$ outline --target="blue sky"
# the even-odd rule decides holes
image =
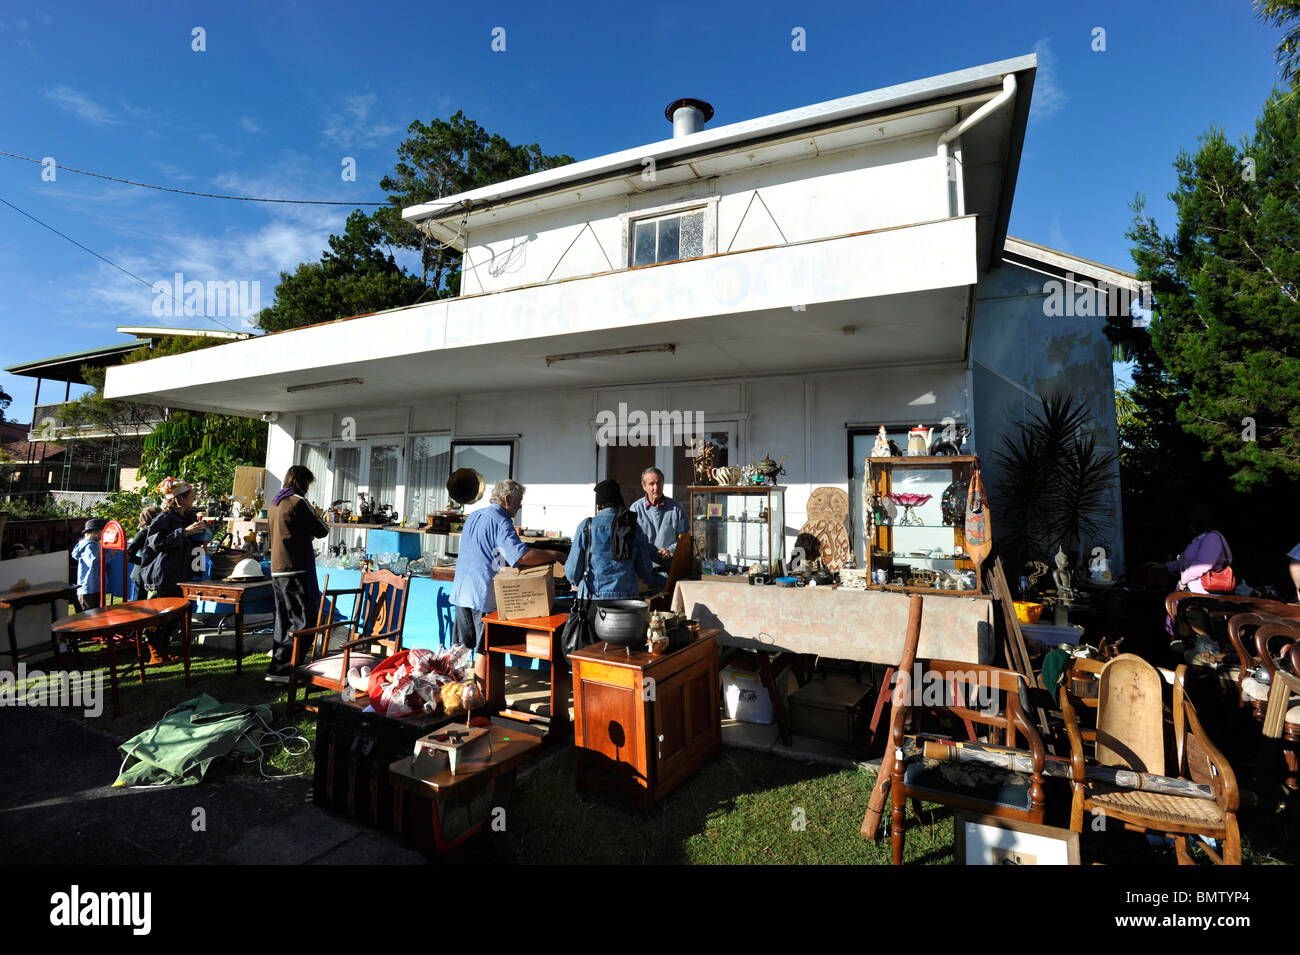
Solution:
[[[1172,228],[1173,158],[1215,123],[1235,139],[1249,132],[1276,79],[1277,32],[1258,22],[1248,0],[1185,0],[1181,2],[987,2],[796,4],[757,1],[737,4],[473,4],[303,3],[43,4],[0,8],[0,150],[121,177],[197,191],[350,202],[383,201],[377,182],[390,168],[408,123],[463,111],[491,132],[581,159],[669,137],[663,106],[684,95],[713,103],[717,125],[1031,52],[1040,55],[1032,111],[1009,232],[1117,267],[1130,268],[1128,202],[1140,191],[1164,230]],[[268,305],[280,272],[317,259],[352,207],[253,204],[172,195],[59,171],[43,182],[41,166],[0,156],[0,197],[146,280],[257,281]],[[121,341],[115,326],[126,324],[215,325],[205,320],[154,316],[155,292],[0,204],[0,366]],[[9,416],[28,420],[35,380],[0,373],[0,386],[15,398]],[[795,27],[806,31],[806,51],[790,49]],[[357,181],[343,181],[342,162],[355,159]],[[1092,50],[1096,27],[1105,29],[1105,52]],[[491,49],[497,27],[504,29],[505,51]],[[205,51],[195,51],[194,28],[202,28]]]

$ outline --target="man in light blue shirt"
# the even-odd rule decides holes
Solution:
[[[690,532],[689,520],[685,511],[678,502],[663,495],[664,475],[658,468],[650,467],[643,472],[641,480],[645,496],[634,503],[631,508],[656,557],[656,562],[662,566],[670,562],[676,549],[678,534]]]
[[[535,566],[564,560],[564,556],[556,551],[528,548],[518,537],[513,520],[521,505],[525,487],[507,478],[493,486],[490,505],[469,515],[462,531],[450,601],[455,609],[455,643],[476,650],[475,675],[481,685],[485,684],[487,665],[484,643],[483,615],[496,609],[493,579],[499,570],[508,566]]]

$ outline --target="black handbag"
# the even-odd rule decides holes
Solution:
[[[570,653],[584,648],[596,642],[594,632],[591,624],[592,584],[588,586],[586,593],[582,594],[581,583],[587,578],[590,559],[591,531],[589,520],[585,529],[585,545],[580,576],[575,585],[575,597],[573,606],[561,631],[560,638],[561,652],[567,660]]]

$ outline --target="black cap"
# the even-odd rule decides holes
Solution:
[[[610,478],[602,481],[595,486],[596,504],[598,508],[609,506],[622,506],[624,502],[619,483],[614,479]]]
[[[102,531],[107,525],[107,520],[100,518],[93,518],[86,521],[84,528],[84,532]]]

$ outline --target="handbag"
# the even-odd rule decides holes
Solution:
[[[587,578],[590,559],[591,533],[590,520],[587,522],[584,538],[585,542],[581,571],[576,587],[574,604],[561,631],[559,644],[566,661],[570,653],[584,648],[596,642],[591,622],[592,586],[588,587],[584,596],[580,585]]]
[[[1209,593],[1230,593],[1236,590],[1237,581],[1230,563],[1232,558],[1231,551],[1221,533],[1214,531],[1223,543],[1228,562],[1221,569],[1208,571],[1201,575],[1200,581],[1205,590]]]

